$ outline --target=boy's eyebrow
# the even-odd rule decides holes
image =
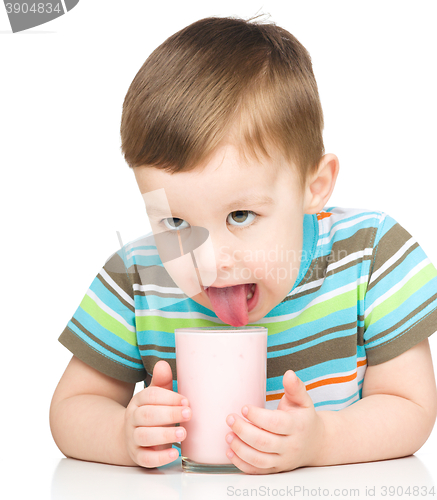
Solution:
[[[244,208],[244,206],[248,206],[257,207],[266,205],[270,205],[274,203],[274,199],[269,196],[263,195],[246,195],[224,206],[224,209],[227,210],[232,211],[232,209]],[[152,206],[147,205],[146,209],[148,214],[157,216],[162,215],[168,215],[168,211],[164,208]]]
[[[269,196],[263,195],[259,195],[253,194],[255,195],[247,195],[240,198],[224,206],[225,210],[231,210],[235,208],[244,208],[244,206],[257,206],[270,205],[274,203],[274,199]]]

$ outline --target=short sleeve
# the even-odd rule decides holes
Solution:
[[[366,352],[368,365],[380,364],[401,354],[428,337],[437,330],[437,271],[415,239],[398,223],[388,215],[382,214],[380,225],[376,233],[367,289],[364,299],[364,345]]]
[[[145,379],[146,374],[137,343],[134,296],[133,287],[134,276],[131,270],[127,272],[125,264],[121,256],[116,252],[108,259],[103,267],[94,279],[76,311],[59,338],[60,342],[82,361],[101,372],[116,379],[128,382],[137,382]]]

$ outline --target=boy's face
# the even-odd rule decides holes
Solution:
[[[291,290],[298,274],[303,234],[303,219],[305,212],[305,197],[294,168],[278,160],[265,160],[261,163],[254,161],[243,162],[237,149],[229,142],[218,148],[204,168],[172,174],[156,168],[146,166],[133,169],[141,192],[145,198],[150,221],[154,234],[197,226],[207,229],[212,244],[214,259],[214,278],[206,292],[201,285],[199,293],[190,295],[196,302],[214,311],[224,323],[239,326],[257,322],[283,300]],[[171,213],[152,214],[147,202],[147,194],[160,189],[165,193]],[[250,284],[256,284],[252,299],[250,297]],[[202,268],[201,259],[196,257],[197,267]]]

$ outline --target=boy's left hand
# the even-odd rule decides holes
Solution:
[[[292,470],[300,466],[310,465],[319,452],[322,444],[324,428],[323,421],[316,411],[303,383],[291,369],[283,375],[284,395],[280,401],[277,410],[270,410],[248,405],[242,409],[242,414],[249,422],[236,414],[228,415],[227,422],[233,431],[226,435],[226,440],[231,446],[227,453],[232,463],[245,473],[254,474],[265,474]]]

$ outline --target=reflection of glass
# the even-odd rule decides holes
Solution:
[[[232,413],[241,414],[241,409],[246,403],[265,408],[266,381],[267,327],[207,327],[203,328],[183,328],[175,330],[177,376],[178,382],[178,392],[188,398],[192,412],[191,420],[182,424],[187,429],[187,437],[181,442],[182,463],[183,469],[188,472],[224,472],[239,471],[225,455],[229,446],[224,439],[230,430],[226,423],[226,417]]]
[[[420,494],[415,498],[436,498],[432,494],[424,495],[425,489],[431,493],[434,483],[431,474],[435,470],[434,453],[423,457],[423,461],[416,456],[384,461],[325,467],[307,467],[284,473],[267,475],[225,474],[194,474],[181,472],[181,460],[179,459],[169,465],[154,469],[148,469],[137,467],[121,467],[70,459],[60,460],[52,477],[51,500],[94,500],[98,499],[115,500],[126,498],[133,500],[157,499],[162,500],[225,500],[231,498],[384,498],[414,498],[413,491],[414,487],[419,487]],[[12,486],[21,490],[17,498],[31,497],[35,492],[35,480]],[[42,460],[34,464],[33,471],[37,471],[40,479],[47,475],[47,460]],[[404,496],[395,495],[391,496],[384,488],[394,486],[400,491],[403,487]],[[410,486],[410,496],[405,494]]]

